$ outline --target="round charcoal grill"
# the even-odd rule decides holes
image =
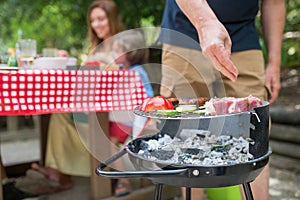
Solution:
[[[158,127],[160,132],[155,134],[143,136],[132,140],[127,144],[125,148],[102,163],[97,167],[96,172],[99,175],[111,178],[147,178],[153,181],[156,185],[155,200],[161,199],[163,184],[181,187],[186,187],[186,200],[191,199],[191,188],[210,188],[231,186],[242,184],[243,186],[245,195],[247,200],[253,199],[250,183],[257,177],[269,161],[271,150],[268,146],[269,142],[268,138],[269,134],[269,104],[265,101],[263,106],[256,108],[252,111],[225,115],[213,116],[199,116],[191,115],[168,117],[156,116],[143,113],[139,111],[134,111],[137,115],[149,118],[149,117],[159,119]],[[152,139],[156,139],[162,135],[167,134],[173,137],[179,134],[182,130],[189,128],[203,130],[208,130],[217,135],[230,135],[236,137],[242,136],[246,138],[250,137],[255,142],[249,145],[249,151],[255,158],[246,162],[232,164],[207,166],[203,165],[171,163],[167,161],[147,159],[137,153],[144,148],[144,142]],[[137,171],[105,171],[104,168],[123,156],[128,153],[129,158]]]

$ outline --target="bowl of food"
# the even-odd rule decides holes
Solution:
[[[68,65],[69,59],[68,57],[41,57],[34,60],[34,68],[41,69],[66,69],[67,65]]]

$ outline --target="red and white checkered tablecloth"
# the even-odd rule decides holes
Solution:
[[[147,96],[137,71],[127,70],[104,71],[94,70],[18,70],[16,71],[0,71],[0,115],[23,115],[42,114],[60,112],[103,112],[127,110],[132,110],[143,102]]]

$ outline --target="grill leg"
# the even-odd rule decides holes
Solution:
[[[161,200],[162,192],[162,184],[156,184],[155,191],[155,200]]]
[[[243,185],[244,192],[245,194],[246,200],[254,200],[250,184],[249,182],[241,184]]]
[[[186,196],[185,200],[191,200],[191,188],[190,187],[186,187]]]

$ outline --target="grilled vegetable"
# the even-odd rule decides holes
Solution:
[[[201,110],[197,110],[193,111],[194,114],[198,114],[203,115],[206,113],[205,109],[199,109]]]
[[[193,111],[197,110],[197,106],[195,105],[180,105],[176,107],[176,110],[179,112],[193,112]]]
[[[211,147],[211,151],[221,152],[230,150],[230,146],[228,145],[216,145],[218,146],[213,146]]]
[[[174,106],[172,104],[169,100],[162,96],[157,96],[153,97],[146,99],[143,103],[140,108],[141,111],[146,112],[151,112],[159,110],[174,110]]]
[[[178,111],[176,110],[158,110],[155,112],[159,115],[173,116],[178,114]]]

